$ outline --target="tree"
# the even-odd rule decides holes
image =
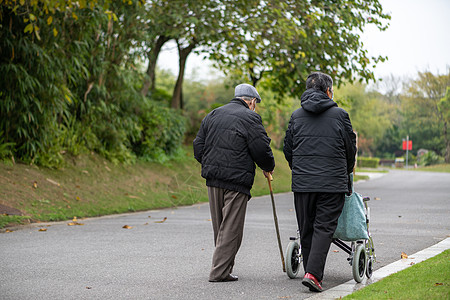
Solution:
[[[386,59],[383,57],[369,57],[360,40],[360,34],[366,24],[372,24],[381,30],[388,28],[383,23],[391,18],[383,12],[381,4],[376,0],[303,1],[299,0],[279,1],[230,1],[226,3],[232,6],[226,9],[233,11],[232,20],[240,20],[240,23],[232,23],[230,32],[221,39],[212,50],[211,58],[217,61],[217,66],[226,71],[244,75],[256,85],[264,75],[271,79],[267,81],[272,90],[281,98],[286,94],[298,97],[304,89],[304,83],[307,76],[311,71],[319,70],[329,74],[339,83],[345,80],[352,82],[358,77],[367,81],[375,77],[368,67]]]
[[[447,158],[448,140],[448,116],[446,94],[447,89],[450,85],[450,68],[448,68],[446,74],[442,75],[435,75],[427,71],[418,73],[418,79],[411,81],[405,95],[402,100],[402,109],[404,117],[403,127],[405,128],[418,147],[430,149],[440,154],[446,153]]]
[[[378,151],[376,150],[382,142],[384,136],[387,131],[392,125],[395,119],[396,111],[394,105],[388,102],[380,93],[371,91],[366,91],[366,85],[362,83],[355,83],[342,86],[335,91],[336,98],[346,109],[349,113],[354,130],[358,132],[358,153],[364,156],[371,156]]]

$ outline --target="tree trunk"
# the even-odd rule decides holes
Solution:
[[[141,92],[142,95],[147,95],[149,88],[152,92],[155,88],[155,74],[157,59],[161,50],[162,46],[171,38],[163,35],[158,37],[152,48],[148,54],[148,60],[149,60],[148,64],[147,73],[148,77],[145,78]]]
[[[262,77],[263,71],[260,72],[260,76],[257,76],[254,69],[253,65],[253,61],[254,61],[252,56],[250,54],[248,59],[249,67],[249,76],[252,82],[252,84],[256,89],[256,86],[258,82]]]
[[[185,67],[187,58],[191,51],[195,48],[196,42],[194,39],[186,48],[182,48],[177,40],[177,44],[179,55],[179,71],[173,94],[171,103],[171,107],[177,109],[183,109],[182,92],[182,88],[184,77]]]

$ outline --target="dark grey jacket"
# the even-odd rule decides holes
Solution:
[[[225,105],[210,112],[203,120],[197,135],[193,143],[195,157],[202,165],[202,175],[206,180],[206,185],[241,192],[249,195],[254,181],[255,171],[255,162],[262,169],[266,171],[272,171],[276,165],[270,146],[270,140],[263,126],[261,118],[256,112],[251,111],[245,101],[235,98]]]
[[[322,91],[308,89],[301,97],[301,107],[293,112],[286,134],[284,142],[284,153],[292,171],[292,192],[324,192],[337,193],[349,191],[349,175],[352,171],[355,163],[356,147],[356,136],[354,132],[347,112],[341,108]]]

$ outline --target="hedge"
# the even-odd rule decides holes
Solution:
[[[357,166],[361,168],[377,168],[379,164],[379,158],[363,157],[358,157],[357,162]]]

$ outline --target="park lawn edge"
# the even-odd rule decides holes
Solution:
[[[448,299],[450,292],[450,248],[441,253],[422,262],[411,266],[406,269],[388,276],[353,293],[342,299],[362,299],[366,300],[377,299],[436,299]]]
[[[74,217],[84,218],[190,205],[208,201],[205,181],[201,176],[201,165],[194,159],[192,148],[185,145],[181,154],[166,162],[162,163],[139,161],[132,165],[115,164],[93,153],[67,158],[66,166],[62,169],[56,170],[18,163],[14,165],[0,162],[0,175],[0,204],[22,211],[22,215],[0,214],[0,228],[24,224],[70,220]],[[272,187],[274,193],[291,192],[291,171],[281,150],[273,150],[276,166],[273,176]],[[254,185],[251,191],[253,197],[269,195],[268,181],[257,167]],[[369,177],[356,175],[355,181]]]

